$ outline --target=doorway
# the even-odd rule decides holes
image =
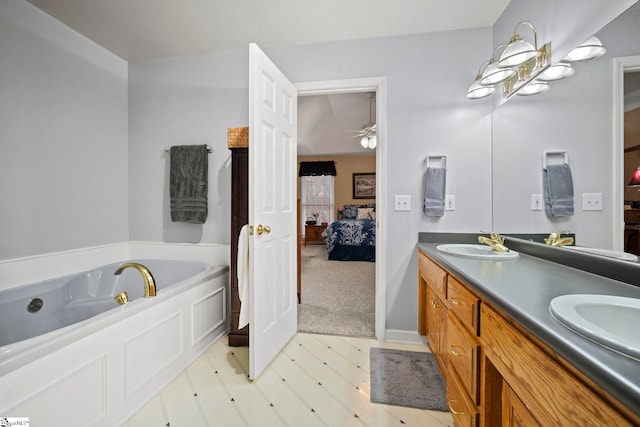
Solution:
[[[386,264],[385,260],[386,250],[386,212],[385,208],[386,192],[385,158],[386,150],[386,77],[370,78],[299,83],[295,85],[298,91],[298,96],[326,95],[369,92],[375,92],[375,104],[377,129],[376,168],[376,221],[378,225],[376,229],[375,266],[375,335],[378,340],[384,340],[385,332],[385,298]]]
[[[613,77],[614,81],[613,120],[614,151],[613,160],[614,184],[612,201],[613,225],[612,233],[614,250],[625,251],[628,245],[627,241],[632,233],[625,229],[625,205],[628,200],[626,196],[627,184],[631,175],[625,166],[625,158],[630,157],[626,155],[625,136],[625,112],[632,102],[625,94],[625,77],[631,74],[640,75],[640,56],[630,56],[626,57],[614,58],[614,64]],[[630,166],[631,170],[639,165]]]

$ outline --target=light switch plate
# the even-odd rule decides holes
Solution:
[[[394,211],[410,211],[411,209],[411,196],[409,195],[395,195],[394,198]]]
[[[542,194],[532,194],[531,197],[531,210],[534,211],[541,211],[543,208],[543,201]]]
[[[602,193],[582,193],[582,199],[583,211],[599,211],[603,210],[603,198]]]
[[[456,210],[455,209],[455,195],[446,195],[445,198],[445,210],[450,211]]]

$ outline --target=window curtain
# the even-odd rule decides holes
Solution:
[[[308,176],[336,176],[336,170],[334,161],[316,161],[314,162],[300,162],[299,177]]]
[[[334,220],[334,196],[335,178],[332,176],[306,176],[301,178],[301,215],[302,229],[304,229],[305,222],[307,218],[316,216],[319,223],[325,222],[329,223]]]

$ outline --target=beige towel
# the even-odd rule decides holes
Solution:
[[[239,297],[241,302],[238,329],[244,328],[249,322],[250,315],[249,304],[249,252],[248,229],[248,225],[244,225],[241,229],[238,240],[237,267],[237,276]]]

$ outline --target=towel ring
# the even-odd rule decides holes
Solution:
[[[441,167],[445,169],[446,169],[446,155],[435,155],[431,156],[427,156],[425,160],[426,162],[426,167],[429,167],[430,163],[429,165],[430,160],[434,160],[438,159],[441,160]]]
[[[548,156],[559,155],[563,155],[564,157],[564,163],[568,165],[568,153],[565,151],[544,151],[543,153],[542,166],[545,171],[547,168],[547,160]]]

